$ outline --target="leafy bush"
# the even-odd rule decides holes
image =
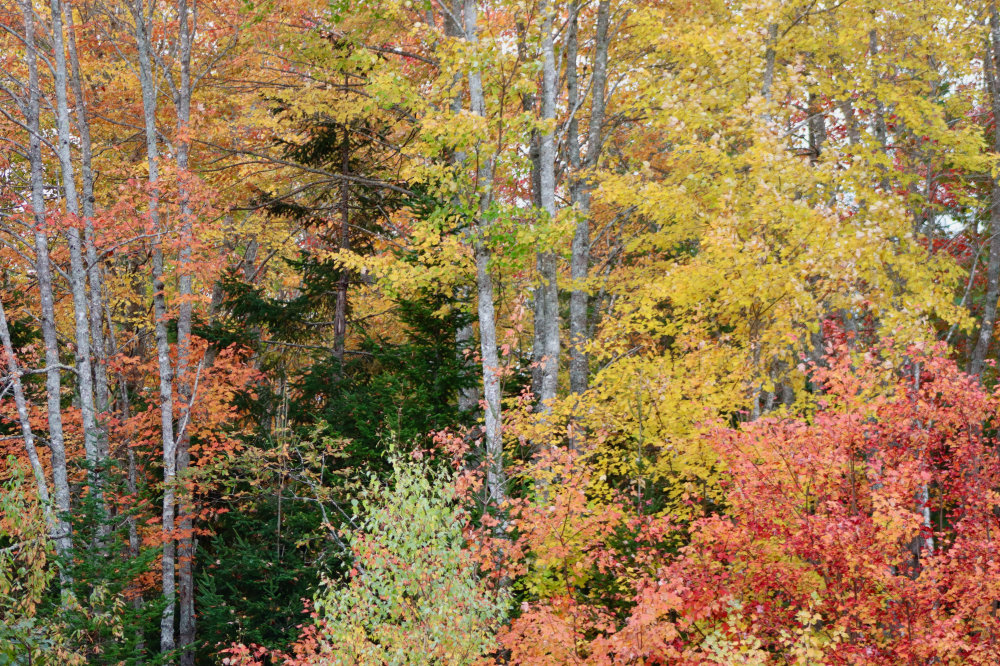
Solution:
[[[490,585],[480,576],[472,553],[467,549],[463,529],[468,519],[460,504],[450,474],[433,470],[426,462],[408,459],[394,449],[390,455],[392,469],[391,484],[374,477],[355,505],[357,521],[344,535],[354,559],[345,580],[327,582],[315,602],[316,624],[306,629],[290,655],[271,654],[271,658],[289,664],[327,664],[396,666],[426,664],[453,666],[472,664],[495,647],[495,634],[506,617],[510,601],[507,591]],[[254,664],[250,649],[240,646],[228,663]]]

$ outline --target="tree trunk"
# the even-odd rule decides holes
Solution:
[[[182,482],[190,463],[190,414],[194,398],[190,373],[191,360],[192,296],[191,246],[193,241],[193,225],[189,188],[185,183],[189,168],[190,143],[187,138],[192,94],[191,71],[191,55],[195,26],[195,17],[186,0],[178,0],[178,15],[180,78],[175,101],[178,134],[176,162],[180,178],[181,222],[181,247],[178,260],[180,274],[178,282],[179,300],[177,348],[177,374],[178,394],[182,403],[180,419],[176,434],[176,473]],[[178,559],[179,644],[182,649],[180,661],[182,666],[193,666],[195,654],[194,564],[195,544],[192,516],[193,491],[184,491],[177,506],[179,527]]]
[[[54,63],[57,133],[57,153],[60,164],[66,213],[72,218],[67,230],[70,260],[70,286],[73,304],[76,351],[76,370],[85,452],[92,491],[95,495],[100,525],[98,533],[105,537],[109,531],[103,499],[103,459],[98,443],[99,439],[95,412],[90,342],[90,321],[88,316],[86,271],[83,260],[81,237],[77,223],[80,212],[70,146],[72,140],[68,102],[68,78],[62,19],[62,8],[59,0],[51,0],[50,5]]]
[[[31,207],[34,220],[34,236],[36,257],[35,268],[40,296],[42,336],[45,348],[48,437],[53,475],[53,492],[57,518],[57,534],[55,541],[57,551],[68,563],[72,552],[72,530],[67,518],[71,510],[61,409],[61,380],[59,351],[55,321],[51,266],[48,245],[44,190],[44,176],[39,122],[40,106],[40,95],[34,35],[34,14],[30,1],[22,4],[25,26],[26,57],[29,74],[29,99],[26,111],[26,122],[29,132],[29,154],[31,189]],[[68,579],[65,575],[62,580],[65,589]]]
[[[535,299],[541,316],[536,317],[536,345],[540,343],[541,350],[539,375],[540,381],[537,393],[538,411],[546,414],[551,411],[551,404],[557,395],[560,353],[558,285],[558,266],[556,254],[550,249],[545,249],[537,254],[536,264],[540,282]],[[555,118],[556,114],[557,78],[553,34],[553,27],[556,8],[545,3],[540,9],[543,15],[541,48],[542,60],[541,120],[549,125],[539,136],[539,155],[538,198],[543,217],[543,223],[549,224],[556,218],[555,186]]]
[[[52,510],[47,479],[36,449],[35,440],[31,425],[29,412],[21,381],[21,371],[18,365],[11,339],[5,310],[1,299],[0,302],[0,341],[6,360],[5,364],[8,371],[23,440],[36,483],[38,498],[43,510],[50,538],[54,538],[58,533],[59,528]]]
[[[458,351],[460,361],[471,373],[473,362],[470,356],[466,355],[466,350],[471,350],[474,343],[474,323],[470,321],[457,329],[456,334],[456,347]],[[461,17],[463,13],[463,0],[452,0],[450,12],[444,15],[444,30],[446,37],[457,38],[464,36],[464,27],[461,23]],[[476,385],[461,388],[458,393],[457,399],[459,410],[463,412],[472,412],[478,408],[481,395]],[[459,92],[452,99],[451,109],[452,113],[457,114],[461,112],[463,101],[462,96]],[[471,290],[463,286],[458,289],[457,297],[460,302],[465,303],[471,296]],[[452,164],[462,164],[465,160],[465,154],[457,153],[452,156]],[[456,74],[456,88],[460,82],[460,77]],[[464,234],[468,234],[468,230],[464,230]]]
[[[590,335],[589,318],[589,295],[584,283],[589,276],[590,260],[590,184],[585,180],[580,180],[575,186],[579,218],[574,234],[571,253],[571,277],[574,285],[570,297],[569,335],[570,339],[570,388],[573,393],[581,393],[587,389],[589,381],[589,363],[584,346]],[[602,134],[606,104],[607,68],[609,40],[610,0],[600,0],[597,11],[594,61],[591,90],[591,112],[588,130],[587,152],[583,167],[590,172],[597,166],[602,150],[603,138]]]
[[[1000,297],[1000,180],[992,176],[991,181],[990,210],[990,238],[987,271],[987,285],[982,318],[979,332],[971,358],[969,372],[977,377],[981,376],[992,340],[996,321],[998,301]],[[994,117],[1000,119],[1000,80],[998,80],[998,65],[1000,65],[1000,24],[995,1],[990,6],[989,18],[990,36],[984,60],[986,82]],[[993,138],[993,151],[1000,151],[1000,124],[995,123]]]
[[[163,274],[164,258],[159,234],[163,232],[159,214],[158,151],[156,132],[156,94],[152,58],[152,46],[145,13],[144,3],[140,1],[130,5],[135,21],[138,63],[143,105],[144,127],[150,184],[149,213],[155,235],[152,241],[152,269],[154,324],[158,366],[161,432],[163,451],[163,477],[162,528],[163,542],[162,571],[162,590],[165,602],[161,618],[160,650],[165,653],[173,651],[176,646],[175,618],[176,610],[176,567],[174,534],[175,522],[176,448],[173,421],[173,379],[167,328],[167,307]]]
[[[178,0],[177,11],[180,70],[180,81],[174,102],[177,113],[177,170],[180,177],[181,250],[178,259],[180,275],[178,280],[177,349],[177,394],[181,401],[180,422],[175,436],[177,444],[177,477],[182,481],[191,462],[191,437],[189,433],[192,403],[194,398],[190,374],[191,360],[191,335],[192,295],[191,246],[194,240],[190,190],[186,184],[191,146],[187,136],[191,115],[191,50],[196,28],[194,12],[189,9],[187,0]],[[180,662],[182,666],[194,666],[195,615],[194,610],[194,525],[191,517],[193,498],[190,490],[181,493],[177,507],[177,519],[179,529],[177,563],[179,616],[179,644],[182,649]]]
[[[476,184],[479,212],[476,222],[478,228],[474,242],[476,268],[480,341],[485,409],[485,453],[487,504],[499,508],[506,500],[506,481],[503,463],[501,389],[492,279],[489,269],[491,254],[487,241],[489,220],[486,214],[492,199],[493,158],[486,153],[490,148],[480,144]],[[480,69],[474,68],[468,74],[471,113],[486,118],[485,102]],[[465,38],[474,49],[478,41],[477,12],[476,0],[465,0],[464,8]]]
[[[109,454],[107,431],[103,426],[101,415],[110,410],[110,395],[107,371],[107,356],[103,325],[103,314],[104,310],[101,269],[96,247],[96,241],[93,223],[95,211],[94,181],[92,163],[92,144],[86,98],[83,93],[82,81],[77,50],[76,35],[71,0],[64,0],[64,9],[67,31],[67,43],[71,66],[71,82],[76,104],[77,127],[80,140],[80,169],[83,199],[82,208],[84,219],[84,247],[89,288],[89,318],[94,386],[95,408],[98,420],[97,445],[99,457],[106,459]]]
[[[825,117],[822,111],[819,107],[815,93],[811,92],[808,95],[808,138],[811,164],[816,165],[820,158],[827,135],[826,130]]]
[[[566,143],[570,176],[569,181],[570,198],[578,216],[571,247],[570,269],[572,284],[570,296],[569,329],[569,376],[571,393],[578,394],[586,390],[588,378],[587,360],[584,348],[587,338],[587,294],[581,283],[585,281],[589,273],[589,221],[581,209],[581,158],[578,113],[581,105],[578,68],[579,42],[579,1],[572,0],[569,5],[569,19],[567,27],[566,59],[567,104],[570,114]]]
[[[765,64],[761,94],[769,103],[772,99],[773,95],[773,85],[776,62],[776,45],[778,37],[778,27],[776,23],[771,23],[768,27],[768,38],[765,53]]]
[[[348,272],[345,266],[341,266],[337,287],[334,322],[334,355],[338,362],[339,374],[343,377],[344,352],[345,347],[347,323],[346,316],[348,293]],[[341,200],[340,204],[341,224],[339,246],[341,250],[347,250],[350,246],[349,228],[350,218],[350,186],[348,181],[345,177],[340,183],[341,191]],[[341,172],[346,176],[350,170],[350,144],[348,123],[345,120],[341,145]]]
[[[583,283],[590,273],[590,183],[582,179],[577,185],[577,205],[580,217],[573,235],[572,253],[570,260],[570,275],[573,280],[573,290],[570,294],[569,307],[569,325],[570,349],[569,374],[570,390],[577,394],[586,391],[589,381],[590,365],[583,347],[590,335],[589,317],[590,297]],[[594,70],[591,76],[590,97],[590,122],[587,132],[587,153],[582,167],[589,172],[594,170],[600,160],[603,143],[604,114],[607,103],[605,97],[608,79],[608,66],[609,26],[611,15],[611,0],[600,0],[597,6],[597,30],[594,43]],[[589,178],[591,174],[587,172],[584,177]]]

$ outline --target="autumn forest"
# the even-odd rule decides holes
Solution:
[[[879,665],[1000,665],[1000,0],[0,0],[0,665],[456,666]]]

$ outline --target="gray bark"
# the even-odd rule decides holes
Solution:
[[[457,38],[464,36],[464,26],[460,23],[463,12],[463,0],[453,0],[450,12],[444,15],[444,29],[446,37]],[[471,321],[456,330],[456,347],[460,356],[460,362],[468,368],[471,373],[473,363],[470,357],[465,354],[466,349],[471,349],[474,339],[474,325]],[[459,410],[463,412],[470,412],[478,408],[481,395],[478,387],[473,385],[460,389],[457,396]],[[452,99],[451,112],[457,114],[462,110],[462,96],[459,92]],[[465,287],[461,287],[458,292],[458,297],[461,302],[467,301],[470,296],[470,290]],[[465,159],[465,155],[460,153],[452,156],[452,163],[461,164]],[[456,87],[461,78],[456,74]]]
[[[96,497],[101,522],[106,522],[101,476],[104,459],[99,449],[99,440],[94,401],[90,340],[90,321],[88,315],[86,271],[83,260],[81,234],[74,220],[67,230],[70,260],[70,284],[74,314],[77,378],[85,453],[89,467],[91,485]],[[50,0],[51,32],[54,53],[57,136],[57,152],[62,175],[63,195],[67,214],[78,219],[80,212],[71,153],[71,133],[68,103],[68,78],[62,18],[62,8],[59,0]],[[107,534],[106,526],[99,531]]]
[[[765,54],[765,66],[762,85],[762,95],[768,102],[772,101],[773,91],[773,85],[776,61],[776,46],[778,35],[778,27],[776,23],[771,23],[768,27],[768,39]]]
[[[107,371],[107,357],[102,314],[104,310],[101,269],[98,257],[93,223],[95,212],[94,180],[92,164],[92,144],[86,98],[83,93],[82,80],[77,52],[76,35],[71,0],[64,0],[64,9],[67,32],[67,43],[71,66],[71,82],[75,100],[78,133],[80,140],[80,171],[82,190],[82,209],[84,220],[84,249],[87,267],[89,319],[93,367],[95,407],[98,420],[97,446],[99,456],[106,459],[109,454],[107,431],[101,421],[101,415],[110,410],[110,395]]]
[[[579,1],[572,0],[569,7],[570,16],[567,31],[566,77],[567,85],[567,104],[571,115],[567,130],[567,147],[570,176],[569,186],[571,201],[578,215],[571,246],[570,271],[573,284],[570,296],[569,325],[569,376],[571,393],[578,394],[584,392],[588,385],[589,366],[584,347],[588,337],[588,295],[582,284],[589,276],[589,219],[582,209],[581,193],[584,184],[580,178],[581,162],[579,127],[577,109],[580,104],[579,78],[577,66],[579,51]]]
[[[5,310],[2,301],[0,301],[0,340],[6,360],[6,365],[11,385],[23,440],[36,483],[38,497],[42,507],[51,539],[56,537],[59,529],[51,507],[48,483],[36,449],[34,434],[31,426],[29,412],[21,381],[21,371],[18,365],[11,339]]]
[[[180,274],[178,284],[179,298],[177,360],[177,374],[178,394],[181,400],[181,423],[176,434],[176,473],[182,476],[190,465],[190,438],[187,427],[193,396],[189,369],[191,352],[192,298],[191,246],[193,239],[192,213],[189,190],[182,182],[180,190],[181,208],[181,249],[179,255]],[[177,507],[180,535],[178,541],[179,644],[182,648],[180,663],[184,666],[193,666],[195,654],[192,648],[195,638],[194,587],[194,556],[195,544],[190,506],[192,498],[184,496]],[[191,52],[195,26],[194,7],[189,8],[187,0],[178,0],[178,15],[180,78],[176,93],[177,128],[181,136],[186,136],[189,123],[192,91],[191,72]],[[177,143],[177,168],[183,178],[189,167],[190,141],[181,138]]]
[[[489,267],[491,252],[487,242],[488,218],[485,214],[492,201],[493,158],[488,153],[489,147],[481,145],[475,184],[479,206],[476,236],[474,242],[477,282],[478,309],[485,409],[485,450],[487,503],[498,507],[506,501],[506,479],[503,465],[501,383],[494,305],[493,300],[494,290]],[[469,72],[468,78],[471,113],[486,118],[485,101],[480,69],[476,67]],[[474,46],[478,41],[477,8],[476,0],[464,0],[464,38]]]
[[[591,194],[589,181],[580,179],[575,186],[575,203],[578,208],[579,217],[574,233],[571,251],[571,275],[573,287],[570,297],[569,329],[570,351],[569,371],[570,375],[570,388],[573,393],[581,393],[587,389],[589,381],[589,360],[583,347],[590,335],[589,318],[589,294],[582,283],[589,277],[591,244],[590,237],[590,206]],[[603,144],[603,128],[606,104],[607,70],[609,39],[610,0],[600,0],[597,11],[594,59],[591,87],[591,111],[588,129],[587,152],[582,167],[591,172],[598,164]],[[571,127],[571,133],[574,138],[577,134]],[[575,79],[575,56],[573,73]],[[575,51],[575,39],[572,43]]]
[[[825,116],[819,108],[817,99],[814,93],[809,92],[808,123],[808,136],[810,156],[810,162],[814,165],[818,162],[827,136],[826,131]]]
[[[40,107],[40,93],[34,35],[34,13],[29,1],[22,4],[25,26],[26,57],[29,74],[29,98],[26,110],[26,121],[29,131],[29,153],[31,188],[31,207],[34,220],[34,235],[36,258],[35,267],[40,296],[42,336],[45,348],[48,437],[53,475],[53,492],[55,509],[58,513],[56,547],[58,553],[68,560],[72,552],[72,531],[67,518],[71,509],[61,409],[61,384],[59,350],[55,322],[51,264],[49,255],[44,194],[44,178],[39,121]]]
[[[539,385],[537,389],[538,411],[548,414],[557,393],[560,353],[558,285],[558,266],[556,254],[550,248],[537,253],[536,262],[540,283],[535,293],[535,304],[537,309],[535,339],[540,350]],[[541,47],[542,59],[541,119],[549,125],[539,136],[538,198],[544,222],[551,222],[556,217],[555,184],[555,127],[557,84],[553,31],[555,8],[545,3],[541,8],[543,15]]]
[[[849,99],[840,103],[839,106],[844,115],[849,143],[852,148],[860,144],[861,136],[856,117],[853,103]]]
[[[991,180],[990,213],[990,238],[987,271],[987,284],[983,312],[978,336],[971,357],[969,373],[978,377],[981,375],[991,345],[996,321],[998,301],[1000,297],[1000,180],[994,177]],[[989,17],[990,39],[984,62],[988,94],[995,119],[1000,117],[1000,77],[998,77],[998,65],[1000,65],[1000,22],[995,1],[990,6]],[[995,124],[993,138],[993,151],[1000,151],[1000,124]]]
[[[542,392],[543,374],[546,356],[545,323],[548,319],[548,301],[539,274],[539,281],[533,289],[531,305],[533,317],[533,340],[531,374],[532,395],[540,396]],[[528,158],[530,166],[530,181],[531,203],[537,212],[542,210],[541,197],[541,162],[540,133],[537,128],[532,130],[528,140]],[[517,48],[518,59],[526,61],[532,57],[527,43],[528,27],[523,21],[518,21],[517,26],[518,39]],[[533,91],[526,91],[521,94],[521,107],[525,114],[535,113],[536,95]],[[536,272],[537,270],[537,257],[541,254],[536,252]],[[539,9],[544,13],[544,3]]]
[[[480,325],[480,342],[482,359],[485,411],[485,439],[487,503],[499,506],[506,500],[506,482],[503,464],[501,392],[494,309],[492,276],[489,271],[490,250],[480,239],[476,244],[475,255],[477,275],[478,313]]]
[[[176,552],[174,539],[175,517],[176,453],[173,420],[173,378],[166,321],[167,307],[163,274],[164,258],[159,234],[163,231],[159,215],[158,152],[156,129],[157,94],[152,58],[152,46],[147,23],[152,18],[147,16],[142,0],[134,0],[130,6],[134,19],[140,82],[142,93],[145,138],[150,188],[149,213],[156,235],[152,241],[152,272],[154,315],[154,333],[157,351],[163,455],[163,477],[162,528],[164,542],[162,564],[162,588],[165,604],[161,619],[160,650],[165,653],[173,651],[176,646],[175,617],[176,613]]]

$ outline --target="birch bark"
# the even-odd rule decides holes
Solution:
[[[541,353],[539,359],[538,411],[546,414],[551,411],[551,404],[557,394],[560,351],[558,285],[558,266],[556,254],[550,249],[543,249],[537,253],[536,262],[540,283],[535,296],[536,306],[541,314],[535,318],[536,326],[535,339]],[[539,135],[539,154],[538,199],[545,221],[550,222],[556,218],[555,184],[555,127],[557,84],[553,30],[555,8],[546,2],[540,9],[543,16],[541,42],[542,64],[541,119],[547,125]]]
[[[174,539],[175,517],[176,451],[173,418],[173,371],[170,355],[167,326],[167,306],[163,273],[164,259],[160,235],[164,233],[159,210],[160,205],[156,119],[157,94],[148,22],[152,21],[152,6],[148,13],[143,0],[135,0],[130,5],[134,20],[139,75],[142,97],[149,184],[149,214],[154,234],[152,242],[152,272],[154,315],[154,335],[156,342],[158,367],[161,433],[163,452],[163,471],[162,532],[163,536],[162,589],[165,603],[161,618],[160,650],[165,653],[172,652],[176,646],[175,618],[176,614],[176,552]]]
[[[485,409],[485,446],[487,503],[500,507],[506,500],[506,478],[503,464],[501,382],[494,304],[494,290],[490,268],[491,253],[487,238],[490,223],[486,213],[492,202],[493,159],[486,146],[480,144],[476,184],[478,204],[477,228],[474,243],[477,283],[478,309]],[[471,113],[486,119],[486,107],[481,75],[481,65],[477,65],[470,70],[468,77]],[[478,41],[478,10],[476,0],[464,0],[464,36],[474,50]]]
[[[103,457],[98,446],[99,438],[95,410],[91,362],[90,333],[86,288],[87,280],[83,257],[80,231],[77,225],[80,212],[70,145],[72,141],[68,103],[68,78],[61,5],[59,0],[51,0],[50,4],[56,105],[57,151],[62,178],[63,197],[67,214],[72,218],[67,229],[70,260],[70,286],[73,304],[76,351],[76,371],[83,432],[83,439],[91,486],[96,498],[102,526],[99,533],[107,534],[107,519],[103,501],[102,478]]]
[[[25,0],[22,4],[25,29],[26,58],[29,75],[29,97],[26,109],[26,121],[29,131],[29,152],[32,214],[34,219],[35,267],[40,297],[42,335],[45,349],[48,438],[53,476],[54,505],[57,512],[57,534],[55,541],[57,552],[67,560],[72,556],[72,530],[67,518],[71,509],[61,409],[61,380],[59,352],[55,321],[52,276],[48,244],[47,223],[44,196],[44,168],[42,158],[39,120],[40,110],[40,95],[35,38],[35,19],[31,1]]]
[[[107,353],[103,325],[103,314],[104,310],[101,269],[96,247],[96,241],[93,223],[95,212],[94,177],[92,163],[92,143],[87,101],[83,91],[72,5],[70,0],[64,0],[63,5],[67,34],[67,44],[71,67],[71,83],[75,100],[76,122],[80,143],[80,171],[82,190],[82,210],[84,221],[84,249],[87,269],[89,319],[94,387],[95,408],[98,421],[97,440],[98,456],[106,459],[109,454],[107,432],[101,423],[101,415],[111,408],[107,369]]]
[[[186,184],[189,170],[190,144],[188,136],[192,92],[191,71],[191,57],[196,18],[194,1],[189,8],[188,0],[178,0],[178,32],[180,69],[179,84],[175,92],[178,137],[176,162],[180,179],[180,222],[181,246],[179,254],[177,364],[176,380],[181,406],[181,415],[176,434],[176,474],[182,478],[190,463],[190,438],[188,427],[193,398],[190,374],[191,356],[192,298],[191,245],[193,241],[193,222],[189,188]],[[191,511],[192,498],[183,492],[177,508],[179,528],[178,555],[179,644],[182,648],[180,663],[184,666],[193,666],[195,657],[192,647],[195,637],[194,586],[194,564],[195,544]]]
[[[450,8],[444,14],[444,28],[445,36],[451,38],[461,38],[464,34],[464,28],[462,24],[463,8],[463,0],[452,0]],[[459,327],[456,333],[456,347],[460,356],[460,362],[472,372],[473,361],[465,354],[466,350],[471,350],[474,343],[474,325],[471,321]],[[459,389],[457,398],[459,410],[463,412],[472,412],[478,408],[480,399],[480,392],[477,386],[473,385]],[[458,114],[462,109],[463,99],[459,92],[452,98],[451,109],[452,113]],[[471,296],[469,287],[463,286],[458,289],[457,295],[460,302],[466,302]],[[466,155],[461,152],[456,152],[452,157],[452,163],[457,165],[464,163]],[[457,88],[461,77],[456,75],[455,83]],[[468,230],[464,229],[462,233],[468,236]]]
[[[31,426],[27,400],[24,394],[21,379],[22,373],[18,365],[10,334],[5,310],[2,301],[0,301],[0,341],[5,357],[5,362],[8,372],[23,440],[36,483],[38,497],[43,510],[50,536],[55,538],[59,529],[52,509],[47,479],[38,455],[33,431]]]

